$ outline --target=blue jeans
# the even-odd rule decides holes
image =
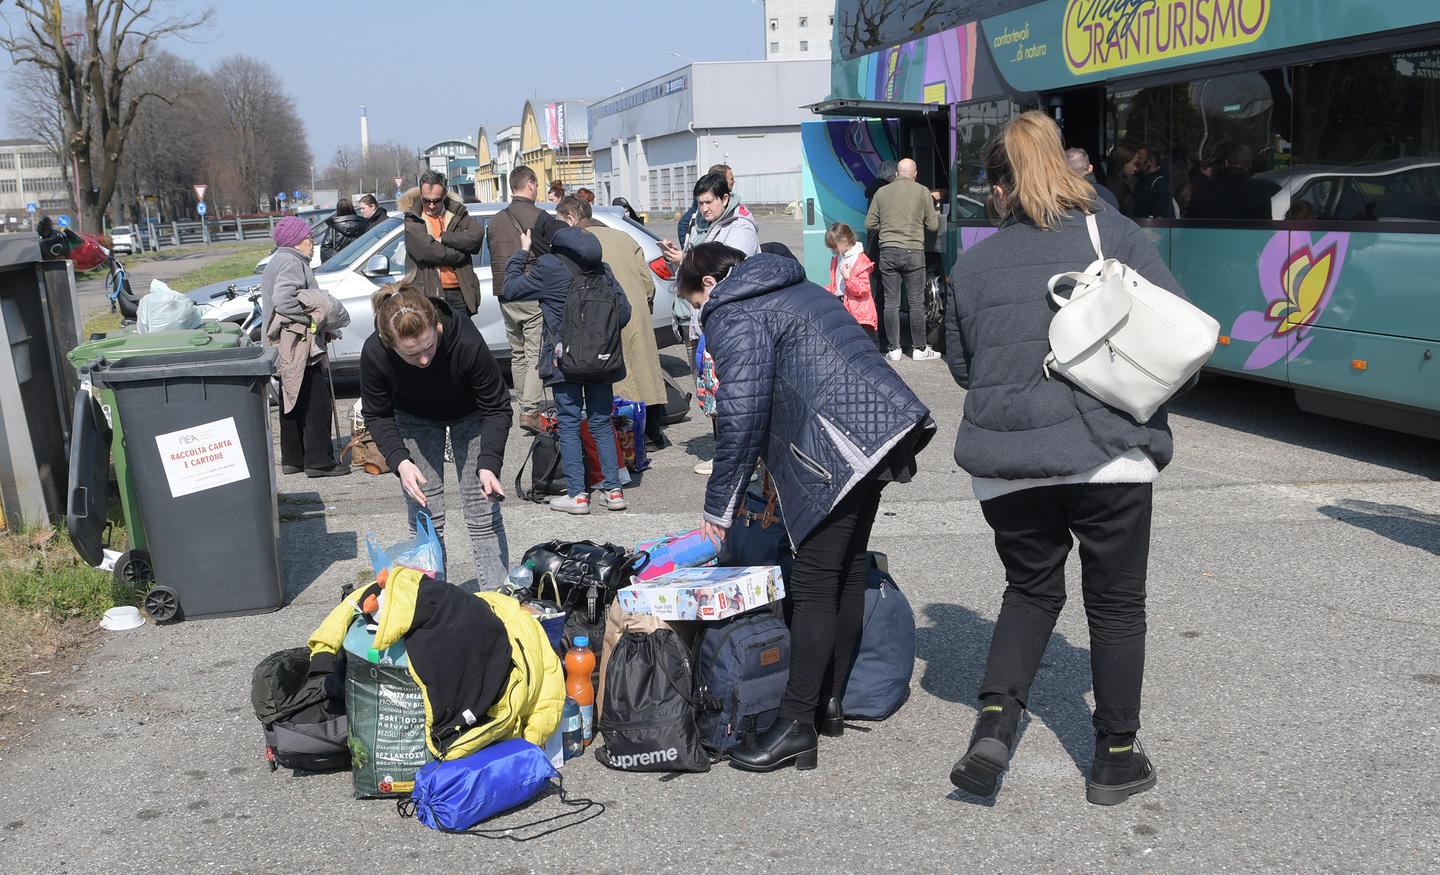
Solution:
[[[552,387],[557,406],[557,416],[559,428],[559,448],[570,497],[588,493],[581,430],[582,409],[597,447],[603,479],[600,487],[606,491],[620,488],[619,465],[611,417],[613,406],[613,387],[609,385],[591,385],[561,382]]]

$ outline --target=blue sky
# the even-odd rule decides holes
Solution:
[[[758,0],[470,0],[325,0],[219,0],[210,4],[179,0],[159,0],[156,6],[183,9],[215,8],[214,23],[196,42],[170,40],[165,47],[208,68],[226,55],[241,52],[269,63],[283,78],[303,117],[317,165],[325,165],[339,145],[358,145],[360,105],[368,106],[372,142],[396,140],[418,147],[446,138],[473,135],[483,123],[493,136],[507,124],[518,123],[524,101],[532,96],[601,98],[683,65],[670,51],[699,61],[763,58],[763,3]]]

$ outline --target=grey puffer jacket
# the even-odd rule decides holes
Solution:
[[[763,458],[777,489],[789,536],[795,546],[803,542],[853,487],[875,470],[898,443],[919,428],[912,448],[918,453],[935,433],[928,409],[886,363],[873,342],[835,296],[806,280],[803,266],[793,259],[762,252],[740,263],[715,288],[701,315],[708,351],[713,356],[718,380],[714,469],[707,486],[704,519],[728,527],[758,458]]]
[[[1147,423],[1139,423],[1057,377],[1047,378],[1042,364],[1049,350],[1048,330],[1055,308],[1048,297],[1047,282],[1056,273],[1084,270],[1095,258],[1082,213],[1072,210],[1054,232],[1023,221],[1012,221],[964,253],[953,268],[951,305],[946,315],[947,361],[958,383],[968,388],[954,454],[957,463],[974,477],[1012,479],[1062,477],[1089,471],[1134,448],[1144,449],[1160,469],[1173,457],[1173,441],[1163,406]],[[1122,261],[1156,285],[1183,297],[1183,292],[1144,230],[1108,206],[1096,214],[1104,256]]]
[[[307,288],[316,289],[318,285],[309,258],[293,247],[280,247],[275,250],[262,275],[261,288],[263,325],[268,325],[275,314],[287,321],[308,325],[310,321],[309,315],[297,296],[300,289]]]

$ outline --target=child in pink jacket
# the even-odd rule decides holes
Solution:
[[[877,334],[877,313],[871,291],[871,277],[874,270],[874,264],[865,253],[852,228],[844,223],[834,223],[828,228],[824,239],[827,247],[835,253],[830,269],[831,279],[828,290],[842,299],[846,308],[873,339]]]

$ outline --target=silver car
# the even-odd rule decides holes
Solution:
[[[318,285],[344,304],[352,320],[340,339],[330,345],[333,368],[337,374],[357,374],[362,347],[375,326],[370,297],[382,285],[400,280],[405,272],[405,248],[402,216],[392,214],[315,270]],[[640,246],[654,276],[656,288],[651,321],[660,348],[676,343],[671,314],[676,289],[671,271],[660,250],[659,237],[643,225],[632,221],[619,208],[595,207],[593,218],[609,226],[626,231]],[[204,320],[244,323],[256,306],[245,292],[259,281],[254,275],[217,283],[188,293],[201,308]],[[480,309],[473,319],[496,358],[507,363],[511,353],[498,301],[494,296],[488,240],[472,261],[480,284]],[[485,225],[507,205],[503,203],[466,203],[469,214]],[[241,293],[225,295],[231,285]],[[553,204],[538,205],[553,211]]]

